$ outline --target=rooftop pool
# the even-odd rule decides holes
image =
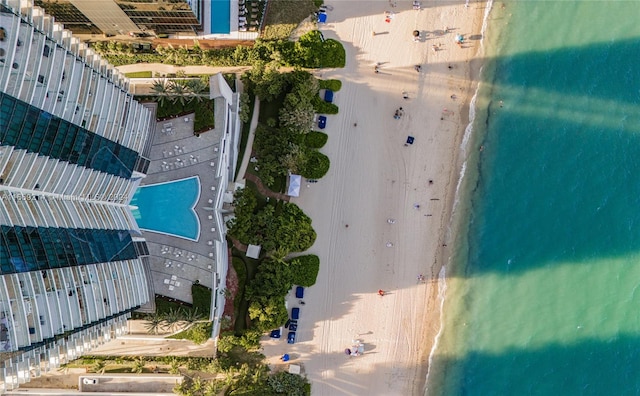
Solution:
[[[212,34],[229,34],[231,25],[230,24],[230,0],[211,0],[210,5],[210,21],[211,25],[210,32]]]
[[[139,187],[136,191],[131,201],[131,205],[135,207],[132,211],[134,217],[142,230],[174,236],[194,241],[198,241],[200,230],[200,224],[195,210],[195,206],[199,198],[201,190],[200,182],[197,176],[178,180]]]

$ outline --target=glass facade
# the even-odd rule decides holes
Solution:
[[[127,34],[127,32],[120,32],[118,28],[130,23],[134,23],[139,31],[153,31],[157,34],[160,33],[193,32],[202,30],[202,20],[203,0],[146,0],[142,1],[128,0],[112,0],[114,5],[120,9],[121,13],[107,12],[111,15],[95,15],[89,12],[90,8],[84,6],[94,0],[35,0],[35,4],[45,9],[48,14],[55,16],[57,21],[62,23],[76,34],[101,33],[112,33]]]
[[[126,332],[126,319],[151,297],[145,263],[148,249],[131,214],[128,197],[135,191],[150,163],[139,154],[146,144],[155,118],[153,112],[133,99],[127,91],[128,80],[28,0],[0,0],[0,157],[0,394],[59,366]]]
[[[131,237],[128,231],[118,230],[75,229],[33,227],[16,227],[2,226],[0,237],[0,275],[57,268],[131,259],[137,258],[137,253]]]
[[[192,32],[202,29],[201,23],[202,19],[198,13],[201,7],[197,7],[201,0],[194,1],[195,5],[191,6],[184,0],[174,0],[169,2],[152,0],[144,2],[133,2],[125,0],[115,0],[119,6],[132,21],[142,29],[147,30],[152,30],[157,33]]]
[[[125,178],[131,177],[139,155],[134,151],[96,134],[3,93],[0,93],[0,141],[2,145],[7,145],[33,152]]]

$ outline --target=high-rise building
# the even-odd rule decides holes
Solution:
[[[13,388],[82,354],[125,331],[130,312],[150,300],[145,262],[148,251],[128,204],[150,164],[144,153],[154,116],[150,110],[134,100],[128,92],[128,81],[63,27],[27,0],[0,0],[0,391]]]
[[[138,1],[116,0],[35,0],[36,5],[44,8],[47,13],[53,16],[76,34],[83,33],[98,33],[126,35],[130,33],[137,34],[148,31],[158,34],[183,32],[194,33],[203,29],[203,0],[156,0]]]

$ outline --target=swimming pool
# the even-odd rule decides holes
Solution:
[[[194,208],[199,198],[201,189],[199,179],[196,175],[185,179],[139,187],[132,198],[131,205],[136,207],[131,211],[139,226],[142,230],[160,233],[195,241],[199,239],[200,223]]]
[[[210,21],[211,25],[210,32],[212,34],[226,34],[230,33],[230,0],[211,0],[210,5]]]

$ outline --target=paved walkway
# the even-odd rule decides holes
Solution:
[[[251,157],[252,149],[255,133],[257,126],[259,117],[260,107],[260,100],[256,95],[254,102],[254,108],[250,126],[249,134],[243,157],[241,165],[237,174],[236,182],[244,179],[246,171],[249,161]]]
[[[124,65],[116,67],[120,72],[125,73],[147,71],[151,71],[165,74],[170,73],[175,73],[182,70],[185,74],[216,74],[220,72],[225,73],[241,73],[250,70],[251,66],[233,66],[225,67],[203,66],[176,66],[158,63],[138,63],[136,64]]]
[[[251,173],[245,173],[245,178],[255,183],[260,193],[264,196],[284,201],[289,202],[290,198],[288,195],[280,193],[274,192],[263,185],[261,179],[257,176]]]
[[[229,236],[228,237],[232,242],[232,243],[237,250],[238,248],[238,250],[246,253],[248,246],[235,239]]]
[[[173,205],[172,201],[197,200],[193,205],[193,211],[198,218],[196,234],[189,237],[180,237],[159,232],[143,231],[149,249],[151,274],[155,293],[189,303],[192,303],[191,285],[197,282],[210,288],[213,283],[213,273],[217,269],[215,243],[225,238],[215,223],[212,205],[223,183],[217,172],[218,167],[222,165],[220,155],[222,151],[220,145],[222,130],[215,129],[194,137],[194,114],[157,122],[148,156],[151,161],[147,174],[141,184],[146,185],[162,184],[197,177],[199,186],[198,197],[182,196],[170,197],[165,205]],[[178,215],[168,210],[163,214],[168,219]]]

